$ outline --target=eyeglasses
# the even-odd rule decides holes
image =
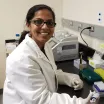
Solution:
[[[41,27],[45,24],[48,26],[46,27],[52,28],[56,26],[56,23],[51,20],[44,21],[43,19],[38,19],[36,20],[31,20],[31,22],[35,24],[37,26]]]

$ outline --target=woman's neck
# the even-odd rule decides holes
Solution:
[[[37,44],[41,50],[43,49],[45,44],[41,42],[37,41],[37,40],[32,38]]]
[[[33,37],[32,37],[31,33],[30,36],[37,44],[41,50],[44,48],[45,43],[40,42],[38,41]]]
[[[41,50],[44,48],[44,44],[40,43],[35,41]]]

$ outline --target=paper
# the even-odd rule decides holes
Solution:
[[[6,53],[10,53],[11,52],[16,48],[16,44],[14,43],[6,43]]]

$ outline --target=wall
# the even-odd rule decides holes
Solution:
[[[62,0],[51,0],[53,1],[47,0],[0,0],[0,89],[3,88],[3,84],[5,79],[5,67],[6,67],[5,63],[6,59],[5,48],[5,40],[7,39],[11,39],[15,38],[15,34],[17,33],[21,33],[21,31],[23,31],[25,23],[25,16],[27,12],[30,7],[36,4],[46,4],[52,7],[56,14],[56,21],[58,25],[57,25],[56,29],[60,28],[61,26],[61,21],[60,23],[62,15],[61,13],[62,9]],[[56,5],[59,4],[58,6]]]
[[[104,8],[103,3],[104,5],[104,0],[63,0],[63,18],[73,20],[82,22],[92,24],[103,26],[104,26]],[[101,49],[99,49],[100,44],[104,44],[104,40],[100,40],[95,38],[93,38],[89,36],[83,35],[84,40],[85,39],[89,46],[97,50],[101,51]],[[68,31],[74,34],[78,35],[78,38],[80,42],[84,44],[84,43],[80,37],[79,32],[76,32],[70,29],[68,29]],[[100,21],[97,19],[101,18],[102,20]],[[99,14],[99,13],[101,13],[100,17]]]

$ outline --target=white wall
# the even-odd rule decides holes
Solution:
[[[5,67],[6,67],[5,63],[6,59],[5,48],[5,40],[7,39],[11,39],[15,38],[15,34],[17,33],[21,33],[23,31],[25,22],[25,17],[27,12],[30,7],[36,4],[46,4],[52,7],[56,14],[56,21],[58,25],[56,28],[57,29],[61,27],[61,21],[60,23],[62,15],[61,12],[62,14],[62,0],[50,0],[52,1],[48,0],[0,0],[0,88],[3,88],[3,85],[5,77]]]
[[[82,22],[92,24],[103,26],[104,26],[104,7],[103,3],[104,5],[104,0],[63,0],[63,18],[73,20]],[[104,44],[104,40],[101,40],[94,38],[84,35],[83,36],[84,40],[85,39],[89,46],[95,49],[98,49],[100,52],[99,48],[100,44]],[[82,39],[80,37],[79,32],[76,32],[72,30],[68,29],[70,32],[75,34],[79,36],[78,37],[79,41],[83,43]],[[99,17],[103,20],[100,22],[98,21]],[[103,15],[99,16],[99,14],[100,13]]]

